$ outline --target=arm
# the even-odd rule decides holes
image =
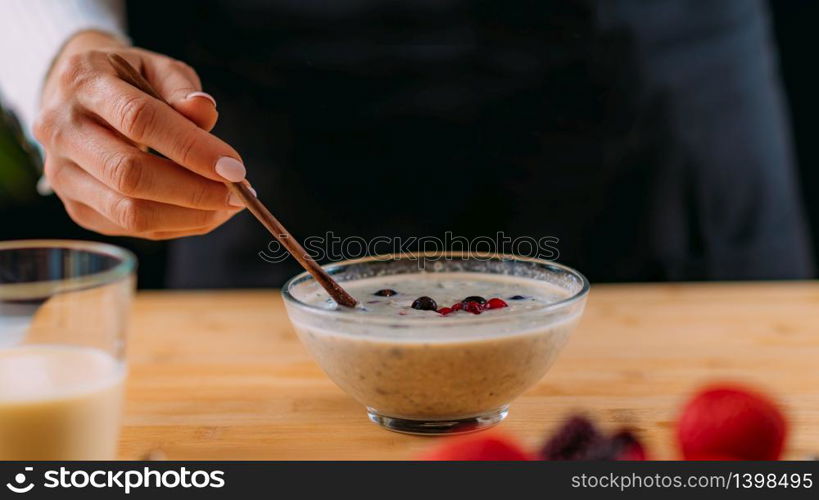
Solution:
[[[124,6],[121,0],[4,0],[0,20],[0,95],[3,105],[18,116],[27,134],[31,135],[31,127],[38,111],[44,81],[55,56],[66,41],[78,32],[94,30],[109,33],[124,40]]]

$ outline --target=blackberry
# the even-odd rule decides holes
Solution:
[[[622,430],[610,436],[603,435],[586,417],[576,416],[568,420],[548,441],[542,449],[542,457],[546,460],[597,461],[630,460],[645,460],[646,456],[644,448],[634,435],[629,430]]]
[[[608,441],[597,429],[591,421],[581,416],[575,416],[566,421],[547,442],[542,450],[542,455],[545,460],[567,461],[596,459],[587,457],[600,455],[601,448],[607,447]]]

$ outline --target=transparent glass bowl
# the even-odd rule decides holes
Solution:
[[[340,283],[378,276],[425,273],[456,272],[504,275],[548,282],[567,292],[566,299],[516,314],[488,314],[448,321],[440,317],[420,318],[359,314],[346,308],[328,309],[304,301],[320,288],[308,273],[299,274],[284,285],[283,294],[289,317],[303,343],[328,376],[343,390],[366,407],[371,420],[390,430],[416,434],[445,434],[470,432],[496,424],[505,418],[510,402],[541,379],[561,351],[582,314],[590,284],[581,274],[565,266],[544,260],[506,255],[471,256],[455,253],[371,257],[325,266],[326,270]]]

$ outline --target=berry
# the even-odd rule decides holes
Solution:
[[[496,433],[480,433],[447,440],[432,450],[422,455],[419,459],[433,461],[523,461],[532,460],[531,456],[524,451],[518,444],[509,438]]]
[[[724,455],[694,455],[686,459],[692,461],[735,461],[740,460],[735,457]]]
[[[437,304],[435,300],[427,296],[421,296],[414,301],[411,306],[413,309],[422,310],[429,310],[433,311],[437,310]]]
[[[451,308],[447,307],[443,307],[439,309],[438,308],[437,312],[442,315],[445,316],[453,312],[453,311]]]
[[[463,304],[460,302],[459,302],[452,305],[451,308],[454,311],[458,311],[462,309],[463,308]]]
[[[683,456],[687,459],[701,459],[701,457],[728,456],[743,460],[775,460],[780,457],[786,437],[786,422],[782,413],[774,403],[764,396],[741,387],[721,386],[714,386],[699,392],[685,406],[677,423],[677,437]]]
[[[470,296],[465,298],[462,302],[465,304],[469,302],[477,302],[477,303],[482,305],[486,303],[486,299],[480,296]]]
[[[463,306],[463,310],[475,314],[480,314],[484,310],[481,304],[477,302],[465,302]]]
[[[378,296],[387,297],[395,295],[399,292],[396,291],[391,289],[382,289],[373,293],[373,295]]]
[[[490,298],[486,305],[487,310],[488,309],[497,309],[501,308],[508,307],[508,304],[506,302],[499,298]]]
[[[541,455],[543,459],[548,460],[598,461],[603,460],[646,460],[646,453],[642,445],[630,431],[622,430],[609,437],[602,434],[591,421],[581,416],[575,416],[567,421],[553,436],[542,449]]]
[[[525,296],[519,295],[515,295],[508,298],[510,300],[525,300],[526,298]]]
[[[543,448],[541,453],[544,460],[585,460],[592,448],[600,448],[605,445],[605,439],[590,420],[581,416],[575,416],[566,421],[548,441]]]
[[[615,460],[624,461],[642,461],[647,460],[647,454],[643,446],[631,432],[626,430],[622,430],[612,436],[610,440],[613,454]]]

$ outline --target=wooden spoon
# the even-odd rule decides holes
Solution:
[[[322,268],[315,261],[304,249],[299,243],[258,199],[253,193],[246,182],[226,182],[227,187],[243,201],[248,209],[256,218],[288,251],[313,277],[339,305],[353,308],[358,302],[345,290]],[[120,78],[145,93],[169,105],[156,91],[144,77],[123,58],[116,54],[109,54],[108,59]]]

